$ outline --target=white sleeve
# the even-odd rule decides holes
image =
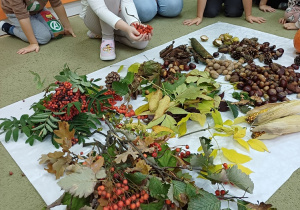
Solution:
[[[130,25],[131,23],[139,21],[139,19],[135,5],[133,1],[134,0],[121,0],[121,11],[124,17],[126,22]],[[126,11],[127,8],[127,13]],[[133,16],[130,16],[131,15]],[[135,17],[137,18],[134,18]]]
[[[105,0],[87,0],[91,8],[100,19],[115,29],[115,26],[116,24],[121,18],[116,15],[109,10],[106,5],[104,1]]]

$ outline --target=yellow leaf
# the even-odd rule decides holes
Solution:
[[[223,121],[220,113],[218,110],[214,110],[211,114],[212,114],[212,117],[214,121],[215,125],[223,125]]]
[[[181,119],[177,124],[177,125],[181,125],[183,123],[187,122],[189,119],[191,115],[191,113],[187,114],[187,116]]]
[[[222,164],[218,164],[218,165],[211,166],[209,167],[209,171],[212,173],[219,172],[223,167],[223,165]]]
[[[153,120],[157,119],[162,116],[169,107],[170,101],[170,97],[166,95],[165,95],[163,99],[159,100],[157,109],[155,111],[155,115]],[[150,108],[150,103],[151,105],[152,99],[154,97],[152,97],[150,102],[149,103],[149,108],[151,112],[152,110]]]
[[[246,133],[246,128],[240,127],[242,126],[235,126],[234,129],[234,133],[233,138],[236,139],[245,137]]]
[[[139,171],[143,174],[144,174],[148,175],[150,170],[151,170],[151,167],[149,165],[148,166],[144,160],[140,160],[136,165],[136,168],[140,170]]]
[[[179,132],[179,137],[185,134],[186,134],[187,131],[186,122],[182,122],[184,123],[180,123],[182,124],[180,125],[178,130]]]
[[[250,139],[249,141],[248,139],[248,144],[250,145],[252,149],[262,152],[267,151],[269,152],[268,148],[266,146],[263,142],[257,139]]]
[[[192,113],[190,119],[197,122],[203,127],[206,121],[206,116],[205,114],[197,113]]]
[[[233,125],[233,121],[229,120],[227,120],[222,124],[229,126]]]
[[[242,153],[239,153],[232,149],[222,148],[221,148],[223,152],[223,155],[230,161],[234,163],[241,164],[245,163],[250,161],[252,159],[249,156],[241,154]]]
[[[151,112],[155,112],[158,109],[160,100],[162,99],[163,94],[161,90],[159,88],[157,91],[152,94],[151,98],[148,99],[149,103],[149,109]]]
[[[196,150],[199,152],[203,150],[202,146],[201,146]]]
[[[153,143],[154,143],[154,138],[150,136],[149,136],[145,138],[145,141],[144,141],[147,146]]]
[[[163,126],[155,125],[157,126],[153,126],[152,128],[153,132],[157,134],[158,133],[163,132],[167,132],[173,134],[174,134],[174,131],[171,129],[167,127]]]
[[[238,139],[235,139],[239,144],[249,151],[249,147],[248,143],[244,140],[240,138],[236,138]]]
[[[244,173],[248,175],[252,173],[253,173],[253,171],[246,167],[240,164],[236,164],[237,166],[238,168],[239,169]],[[235,164],[229,164],[227,165],[230,167],[231,167],[235,165]]]
[[[211,151],[210,157],[213,156],[215,158],[217,156],[218,150],[217,149],[213,149],[212,153]]]
[[[211,101],[204,101],[198,104],[198,108],[199,110],[202,114],[209,113],[212,111],[210,110],[214,108],[214,102],[213,100]]]
[[[139,107],[135,110],[135,115],[137,116],[144,112],[145,110],[146,112],[149,108],[149,103],[148,103],[146,104],[145,104]]]
[[[218,133],[213,133],[213,136],[217,136],[226,137],[231,136],[231,134],[228,134],[224,133],[226,134]]]
[[[213,128],[217,131],[220,132],[225,132],[229,136],[234,134],[234,130],[230,127],[226,127],[221,125],[217,125]]]
[[[238,117],[234,119],[234,123],[232,124],[239,124],[245,122],[246,122],[246,116],[240,116],[242,117]]]

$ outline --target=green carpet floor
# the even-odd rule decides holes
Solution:
[[[53,76],[62,70],[64,64],[67,63],[72,70],[78,69],[79,74],[87,74],[142,52],[142,51],[132,49],[117,43],[117,60],[106,62],[99,60],[99,50],[100,40],[96,40],[89,39],[86,35],[87,30],[82,21],[78,16],[69,18],[77,36],[76,38],[68,37],[58,40],[51,41],[51,43],[41,47],[39,53],[32,53],[25,55],[20,55],[16,54],[17,50],[27,45],[27,44],[15,38],[8,36],[4,37],[0,37],[0,82],[0,108],[38,93],[33,82],[33,77],[29,72],[30,70],[38,73],[42,78],[46,78],[45,85],[54,81]],[[146,50],[168,42],[213,23],[220,21],[242,26],[269,33],[288,38],[293,38],[295,31],[288,31],[283,29],[277,20],[283,15],[283,11],[278,10],[276,13],[264,13],[258,10],[258,8],[253,8],[253,15],[258,16],[262,16],[267,19],[267,23],[263,24],[251,24],[245,21],[244,18],[228,18],[221,15],[215,18],[205,18],[202,24],[198,26],[185,26],[181,24],[183,20],[189,18],[194,18],[196,14],[196,0],[184,0],[184,7],[181,15],[175,18],[169,18],[157,17],[149,23],[154,27],[154,36]],[[0,143],[0,210],[31,210],[40,209],[46,205],[34,188],[25,176],[22,176],[22,172],[5,149]],[[293,174],[293,175],[268,201],[278,208],[283,210],[287,209],[291,210],[298,209],[300,197],[300,169]],[[9,175],[9,171],[13,172],[12,176]]]

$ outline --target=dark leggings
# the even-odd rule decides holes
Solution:
[[[222,5],[224,2],[225,16],[230,17],[238,17],[242,16],[244,10],[242,0],[207,0],[206,7],[205,6],[204,16],[207,17],[216,17],[219,13],[222,7]]]
[[[267,5],[271,6],[273,8],[277,9],[280,3],[288,3],[288,0],[268,0],[267,3]],[[256,4],[258,4],[259,6],[260,0],[256,0]]]

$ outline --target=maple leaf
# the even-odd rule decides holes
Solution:
[[[55,130],[53,131],[56,136],[60,138],[54,138],[55,141],[60,144],[64,146],[63,147],[67,148],[70,144],[67,142],[69,141],[73,138],[75,133],[75,129],[74,128],[71,132],[69,129],[69,125],[68,122],[63,121],[59,121],[61,122],[58,122],[59,126],[59,130]]]
[[[118,164],[122,162],[126,162],[127,159],[130,154],[132,156],[134,160],[137,158],[139,153],[137,151],[133,151],[132,147],[129,147],[127,151],[119,155],[116,155],[115,163],[116,162]]]

